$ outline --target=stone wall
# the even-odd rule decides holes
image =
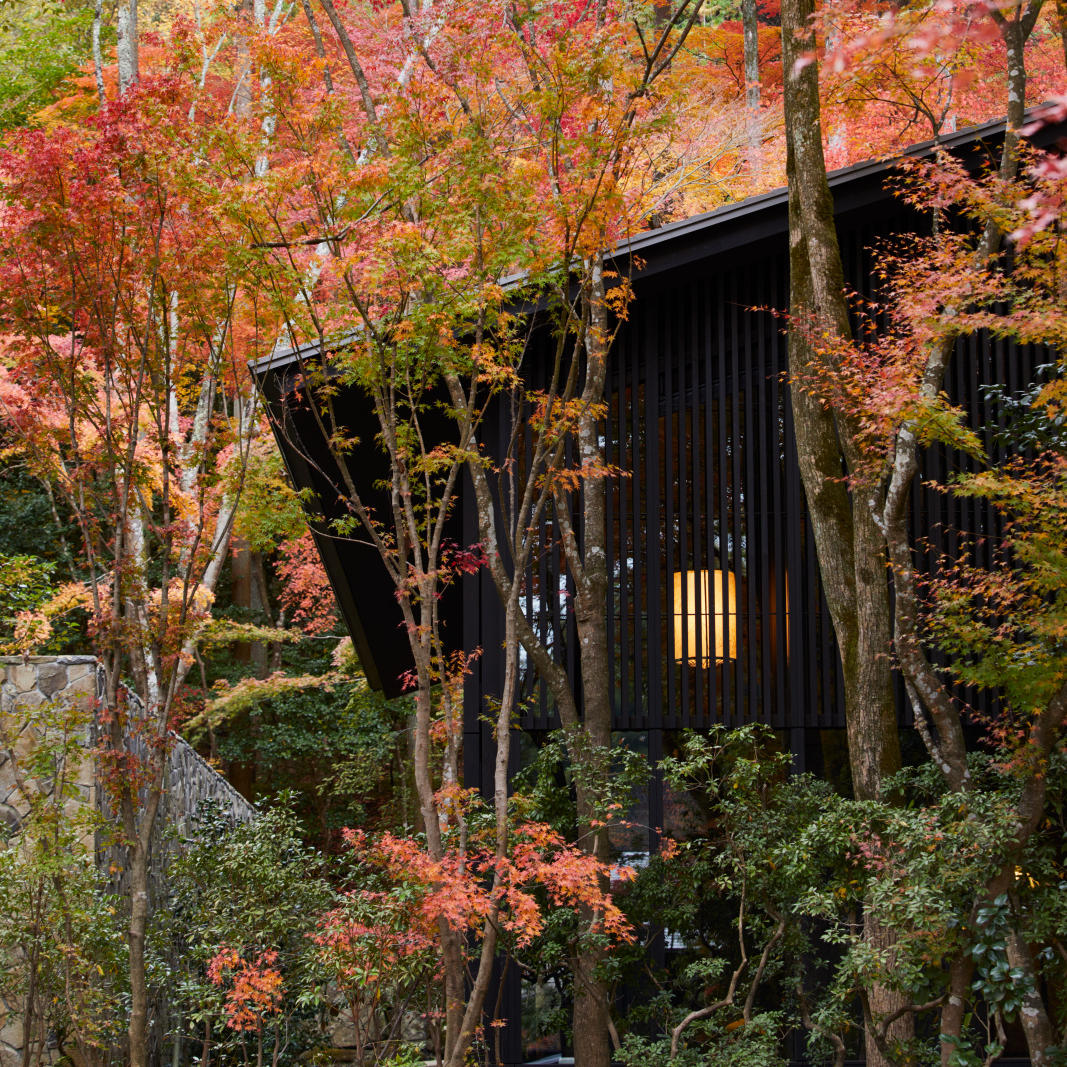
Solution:
[[[37,657],[0,657],[0,848],[9,846],[30,809],[23,792],[27,785],[23,763],[42,738],[40,726],[27,722],[28,712],[47,704],[77,706],[89,712],[103,691],[100,666],[91,656]],[[153,837],[151,866],[155,892],[162,888],[167,856],[185,838],[195,836],[197,815],[207,802],[234,824],[251,821],[256,809],[183,740],[174,735],[165,775],[165,790]],[[17,1014],[0,999],[0,1067],[14,1067],[21,1062],[22,1030]],[[124,852],[100,835],[94,843],[98,866],[110,875],[113,889],[122,889]],[[85,759],[80,767],[75,802],[94,806],[107,815],[106,797],[95,782],[92,759]],[[87,713],[81,741],[89,751],[98,740],[91,715]],[[31,786],[49,792],[49,781],[35,781]],[[44,1059],[50,1063],[53,1056],[47,1049]],[[136,707],[137,699],[131,693],[130,700]]]
[[[5,729],[0,734],[0,740],[11,732],[11,748],[17,760],[24,760],[41,739],[39,728],[23,722],[17,730],[10,726],[20,718],[19,709],[32,709],[47,703],[86,705],[97,696],[98,668],[95,658],[88,656],[63,656],[59,657],[0,657],[0,711]],[[28,804],[18,784],[18,776],[9,756],[7,743],[0,745],[0,837],[6,838],[17,831],[28,811]],[[85,803],[95,803],[95,790],[90,763],[87,759],[82,766],[79,783]],[[90,745],[90,729],[86,727],[85,744]]]
[[[161,888],[168,856],[183,838],[196,836],[197,817],[206,803],[232,824],[249,822],[255,817],[256,809],[229,782],[213,768],[184,740],[173,733],[167,766],[165,770],[164,789],[150,847],[150,886],[154,895]],[[100,868],[112,873],[111,890],[121,893],[123,889],[124,857],[123,850],[101,839],[96,846]],[[127,693],[133,718],[142,704],[135,694]],[[97,803],[105,818],[109,816],[105,795],[97,790]]]
[[[0,657],[0,714],[17,717],[17,709],[32,709],[48,702],[84,705],[103,694],[100,668],[93,656],[34,657]],[[166,769],[165,792],[161,806],[160,830],[176,829],[180,835],[194,834],[196,815],[208,801],[233,823],[248,822],[255,816],[255,807],[178,735],[172,735],[172,744]],[[13,832],[25,816],[27,807],[19,792],[6,751],[0,750],[0,833],[5,825]],[[103,806],[103,798],[95,786],[90,761],[86,760],[81,784],[85,801]],[[17,758],[28,753],[36,738],[33,727],[26,727],[13,746]],[[84,739],[88,748],[96,743],[95,731],[89,728]],[[135,694],[128,694],[135,717],[140,703]]]
[[[86,656],[0,658],[0,847],[14,847],[18,832],[30,809],[27,792],[38,789],[51,796],[52,782],[27,777],[26,766],[34,751],[46,738],[43,725],[32,721],[32,711],[48,704],[78,706],[87,710],[97,693],[98,667],[94,658]],[[18,1009],[0,999],[0,1067],[19,1064],[24,1041],[23,1028]],[[95,804],[97,800],[91,760],[87,759],[80,764],[75,791],[83,804]],[[80,730],[86,748],[92,743],[92,725],[88,716]],[[51,1061],[52,1050],[45,1049],[45,1059]]]

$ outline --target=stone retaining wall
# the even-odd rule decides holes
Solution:
[[[164,782],[164,789],[150,847],[150,886],[153,896],[161,889],[168,857],[181,839],[196,836],[197,817],[206,803],[210,804],[215,812],[235,824],[248,822],[255,817],[256,809],[226,779],[213,768],[182,738],[173,733]],[[112,872],[111,890],[121,894],[124,889],[124,850],[100,839],[97,844],[98,862],[102,870]],[[99,790],[95,796],[98,807],[110,821],[105,794]],[[132,718],[137,716],[141,703],[136,694],[128,693]]]
[[[16,722],[19,709],[29,710],[50,702],[86,705],[97,696],[98,666],[95,659],[89,656],[63,656],[59,657],[0,657],[0,712],[5,724]],[[29,805],[18,784],[16,769],[11,764],[6,744],[0,744],[0,834],[4,839],[16,832],[29,811]],[[23,723],[10,745],[17,759],[24,759],[41,739],[40,729]],[[79,783],[85,803],[95,803],[95,789],[90,762],[86,760],[82,767]],[[87,746],[92,742],[87,728],[85,742]],[[0,739],[9,731],[5,728]]]
[[[42,738],[40,727],[24,722],[28,711],[48,703],[90,709],[103,691],[100,664],[91,656],[28,657],[0,657],[0,785],[0,848],[15,835],[30,809],[22,790],[26,783],[21,764]],[[209,802],[234,824],[247,822],[256,816],[255,808],[185,742],[175,735],[168,759],[164,793],[153,836],[151,866],[155,892],[160,888],[168,854],[184,838],[195,836],[197,813]],[[0,998],[0,1067],[14,1067],[21,1062],[22,1028],[16,1012]],[[106,814],[106,799],[95,780],[91,757],[82,762],[77,784],[78,802],[95,806]],[[100,868],[110,873],[114,888],[122,889],[124,851],[99,839],[93,844]],[[86,716],[82,742],[88,751],[95,747],[97,737],[91,715]],[[48,794],[51,783],[38,781],[33,785]],[[8,748],[15,756],[14,767]],[[131,703],[139,703],[131,693]]]

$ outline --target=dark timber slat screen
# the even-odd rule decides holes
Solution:
[[[841,724],[834,652],[823,639],[830,632],[807,539],[784,382],[784,347],[777,320],[749,309],[755,302],[779,307],[785,300],[783,272],[755,263],[740,271],[695,274],[682,285],[640,291],[613,351],[605,427],[606,462],[620,473],[611,478],[608,511],[611,580],[607,610],[615,670],[614,703],[618,729],[646,730],[762,720],[780,726]],[[562,553],[548,517],[526,592],[526,606],[540,635],[578,682],[572,615]],[[706,609],[706,585],[681,581],[675,593],[675,574],[728,571],[735,585],[736,631],[722,634],[723,656],[717,663],[701,626],[682,630],[680,647],[675,648],[674,617]],[[483,579],[476,598],[480,625],[464,627],[469,642],[476,632],[482,654],[470,692],[491,694],[501,667],[495,593]],[[521,726],[538,731],[558,725],[548,695],[528,673],[528,698]],[[499,456],[508,450],[515,413],[501,404],[493,432]],[[536,342],[529,363],[538,366]]]
[[[832,775],[835,743],[820,752],[816,731],[843,726],[843,702],[836,648],[800,483],[781,321],[762,309],[788,307],[787,204],[780,191],[633,239],[647,266],[633,275],[635,299],[613,347],[603,433],[606,462],[621,472],[609,481],[610,588],[606,605],[615,674],[612,698],[616,730],[645,735],[629,739],[656,763],[672,742],[670,730],[760,720],[782,730],[801,768],[810,749],[813,769]],[[373,685],[397,696],[410,659],[391,585],[372,548],[319,526],[317,540],[343,615]],[[484,568],[441,601],[449,643],[477,650],[465,690],[464,784],[483,789],[491,784],[495,745],[484,715],[501,692],[503,617],[492,582]],[[987,508],[929,487],[971,467],[968,459],[935,447],[924,453],[912,503],[918,566],[931,574],[970,545],[980,566],[992,562],[1000,527]],[[302,396],[300,359],[329,361],[313,345],[254,368],[273,418],[281,451],[295,483],[317,493],[328,518],[347,514],[336,494],[334,462]],[[887,235],[924,230],[928,224],[884,191],[885,168],[868,163],[832,178],[847,285],[859,294],[871,295],[872,271]],[[1017,394],[1031,382],[1044,353],[980,336],[961,343],[945,381],[946,393],[969,412],[970,423],[994,457],[1003,453],[1004,410],[982,391],[986,384]],[[539,524],[540,551],[530,566],[525,593],[526,615],[581,694],[572,592],[551,515]],[[729,572],[736,587],[736,636],[725,631],[721,655],[699,626],[675,641],[674,614],[692,613],[707,596],[700,582],[674,582],[674,574]],[[481,439],[501,467],[497,490],[529,464],[529,418],[519,401],[507,397],[493,407]],[[361,442],[347,459],[377,508],[387,504],[375,486],[385,473],[374,443],[377,428],[365,397],[354,387],[336,392],[333,405]],[[523,654],[523,711],[517,727],[541,732],[559,725],[552,700]],[[533,389],[551,366],[554,345],[546,322],[534,329],[522,370]],[[469,482],[456,515],[456,536],[469,545],[480,540]],[[648,796],[649,845],[667,816],[661,780],[654,772]],[[994,126],[960,134],[957,148],[976,164],[985,155],[981,138],[1001,136]],[[511,1024],[503,1034],[503,1061],[512,1065],[522,1058],[520,1027]],[[501,1009],[514,1022],[520,1015],[514,970]],[[959,697],[989,707],[989,695],[960,692]],[[1051,144],[1065,133],[1058,126],[1040,135]],[[900,718],[906,724],[909,710],[899,692]],[[516,767],[524,740],[512,748]]]
[[[781,321],[765,309],[787,306],[787,266],[783,257],[754,251],[741,261],[705,265],[668,281],[635,279],[636,296],[612,351],[604,432],[606,463],[619,473],[609,478],[610,589],[606,607],[614,667],[613,706],[617,730],[641,731],[762,721],[782,730],[843,727],[843,696],[831,619],[822,589],[800,481],[786,381],[786,345]],[[542,522],[540,551],[531,570],[525,603],[539,633],[581,690],[575,627],[564,557],[549,516]],[[1030,377],[1036,356],[1004,341],[985,339],[963,341],[945,384],[950,396],[969,407],[972,427],[994,446],[993,410],[980,394],[979,383],[999,380],[1016,389]],[[915,515],[927,541],[923,562],[928,569],[960,550],[960,530],[988,529],[991,519],[978,505],[917,485]],[[675,584],[675,574],[728,571],[736,587],[736,630],[725,626],[722,658],[715,657],[716,626],[707,642],[700,626],[684,631],[676,648],[674,619],[708,607],[700,582]],[[484,714],[483,697],[498,692],[501,668],[499,612],[495,592],[483,578],[473,608],[482,620],[475,628],[483,654],[470,689]],[[524,730],[547,730],[559,725],[550,698],[526,662]],[[865,224],[844,244],[849,277],[871,270],[870,248],[895,220],[887,215],[877,228]],[[922,479],[942,481],[966,463],[933,449],[924,458]],[[520,412],[502,403],[493,428],[499,454],[506,454]],[[551,341],[547,328],[532,338],[527,367],[546,365]],[[980,560],[989,560],[989,541],[978,546]],[[901,699],[901,722],[909,721]]]
[[[797,468],[791,413],[785,382],[786,348],[779,319],[753,308],[785,308],[789,302],[785,198],[780,191],[634,238],[634,251],[647,265],[633,273],[635,300],[613,348],[604,431],[606,457],[623,473],[611,480],[609,625],[616,676],[612,695],[619,730],[643,731],[761,720],[793,732],[789,744],[803,745],[803,730],[842,726],[842,696],[830,618],[822,591]],[[317,538],[342,610],[373,684],[395,696],[410,661],[389,584],[371,549],[321,528]],[[450,620],[449,639],[466,650],[479,647],[467,690],[468,783],[480,784],[492,762],[492,741],[480,718],[500,689],[502,624],[495,592],[485,573],[468,578],[442,613]],[[869,294],[882,242],[894,233],[922,231],[929,224],[885,192],[886,168],[867,163],[832,178],[847,285]],[[294,392],[301,358],[315,364],[322,356],[313,345],[254,368],[278,427],[279,443],[295,482],[318,492],[328,515],[345,512],[330,488],[332,464],[320,431]],[[998,411],[980,392],[983,381],[1017,392],[1030,381],[1041,354],[998,340],[974,337],[962,345],[945,384],[951,396],[969,409],[972,425],[995,451]],[[525,594],[528,614],[580,693],[572,597],[551,516],[540,526],[541,551],[532,565]],[[915,529],[926,539],[919,558],[928,571],[959,552],[964,531],[998,532],[985,508],[915,486]],[[674,619],[708,598],[700,581],[673,577],[721,572],[731,574],[736,592],[736,631],[719,657],[700,626],[675,644]],[[353,386],[350,403],[338,392],[334,404],[363,443],[349,461],[371,488],[384,472],[373,445],[376,426],[365,399]],[[524,425],[522,406],[506,399],[497,405],[482,437],[491,453],[523,466],[531,441],[511,431]],[[525,660],[523,728],[542,731],[556,725],[555,708]],[[996,124],[948,140],[974,166],[997,148]],[[543,327],[532,336],[523,369],[534,385],[552,359],[550,331]],[[922,480],[939,481],[967,464],[934,448],[923,459]],[[468,484],[459,519],[466,544],[479,540]],[[991,559],[993,538],[974,546],[980,562]],[[1036,135],[1049,145],[1064,133],[1058,126]],[[629,271],[625,250],[616,266]]]

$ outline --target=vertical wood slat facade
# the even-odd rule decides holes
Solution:
[[[767,242],[726,260],[704,262],[682,276],[634,277],[635,298],[611,354],[604,433],[606,463],[620,472],[611,478],[608,505],[610,589],[606,608],[614,669],[614,729],[641,732],[760,722],[789,733],[791,748],[802,753],[805,731],[844,727],[843,694],[833,626],[822,590],[797,462],[787,381],[784,321],[769,310],[788,306],[787,262],[780,242]],[[1031,378],[1036,355],[1005,341],[971,337],[960,344],[945,386],[951,397],[969,408],[972,426],[994,446],[995,422],[979,385],[1000,382],[1016,390]],[[564,559],[548,519],[525,599],[539,632],[566,666],[580,692],[575,629]],[[723,658],[715,659],[697,627],[695,647],[675,642],[674,617],[704,610],[699,587],[675,586],[675,574],[728,571],[736,590],[735,633],[725,626]],[[989,529],[992,519],[983,508],[916,484],[914,522],[925,534],[924,563],[934,569],[941,554],[957,555],[963,532]],[[469,734],[489,743],[486,730],[472,725],[485,712],[484,697],[499,692],[499,606],[492,585],[483,579],[466,610],[477,615],[481,659],[469,689]],[[858,222],[842,239],[846,273],[857,292],[869,291],[873,249],[886,235],[914,226],[914,217],[892,204],[876,220]],[[520,729],[542,732],[559,726],[547,693],[529,672]],[[934,448],[924,458],[921,480],[944,480],[967,462]],[[505,449],[515,413],[508,411],[497,422],[498,448]],[[530,366],[548,349],[548,337],[531,345]],[[991,541],[979,545],[978,562],[990,560]],[[910,717],[901,698],[901,724]]]
[[[638,731],[765,721],[778,728],[843,725],[832,632],[819,587],[814,556],[804,532],[805,519],[783,374],[785,351],[780,319],[751,307],[783,307],[788,299],[782,264],[756,257],[743,269],[695,273],[682,284],[637,285],[637,296],[612,353],[605,425],[606,464],[620,473],[610,479],[608,510],[611,585],[606,606],[615,672],[613,702],[616,729]],[[727,632],[723,659],[715,665],[698,627],[696,648],[674,648],[674,615],[702,609],[684,583],[675,597],[674,574],[720,570],[731,573],[736,588],[736,638]],[[534,565],[526,601],[539,633],[567,664],[577,685],[577,663],[565,570],[549,521],[544,523],[542,549]],[[465,629],[483,650],[472,689],[479,716],[483,695],[493,693],[499,658],[492,639],[499,607],[491,585],[482,580],[474,609],[482,625]],[[534,684],[520,724],[526,730],[547,730],[558,725],[546,692]],[[504,450],[511,431],[506,417],[497,424],[497,448]]]
[[[761,720],[799,734],[843,724],[837,658],[798,476],[780,319],[753,308],[785,308],[788,304],[786,198],[781,190],[640,236],[615,256],[622,274],[638,255],[645,262],[631,274],[636,297],[613,350],[604,437],[607,461],[624,472],[610,483],[611,581],[607,610],[615,669],[615,726],[629,732]],[[387,580],[371,548],[322,532],[316,538],[344,616],[372,684],[395,696],[409,657]],[[872,161],[831,176],[848,284],[858,292],[868,291],[877,240],[887,235],[924,229],[924,221],[886,191],[887,165]],[[469,578],[448,610],[450,644],[483,650],[467,689],[468,768],[474,785],[492,760],[487,732],[480,723],[485,698],[500,692],[500,608],[486,573]],[[278,441],[295,484],[317,490],[326,514],[343,513],[327,484],[332,462],[315,422],[289,402],[306,360],[322,360],[315,345],[267,359],[253,368],[273,414]],[[950,369],[946,388],[972,412],[973,423],[993,445],[996,417],[980,397],[979,379],[1017,391],[1030,380],[1039,354],[986,338],[968,340]],[[526,591],[526,607],[579,688],[574,621],[563,559],[554,532],[546,521],[541,551]],[[732,575],[736,590],[736,641],[716,663],[699,628],[692,647],[674,648],[674,613],[691,613],[703,586],[681,582],[676,598],[674,575],[721,569]],[[963,502],[916,488],[915,522],[926,538],[925,564],[959,548],[959,529],[993,528],[974,502]],[[353,389],[350,402],[338,395],[334,404],[363,442],[352,460],[371,486],[382,473],[369,410]],[[1003,125],[991,122],[942,141],[970,165],[979,166],[996,152]],[[529,677],[522,727],[546,730],[557,722],[547,694]],[[471,502],[464,501],[457,519],[457,536],[469,545],[479,540]],[[495,413],[497,445],[506,440],[520,413],[501,403]],[[935,449],[924,460],[923,479],[944,477],[949,459]],[[1053,144],[1064,130],[1054,125],[1033,135],[1039,146]],[[547,355],[544,337],[529,350],[526,371]],[[981,562],[992,550],[987,541],[977,546]]]
[[[635,298],[612,351],[604,432],[605,461],[620,472],[609,484],[610,584],[606,608],[614,672],[613,715],[620,742],[638,738],[654,767],[674,730],[761,721],[782,732],[801,769],[813,738],[845,725],[836,646],[804,505],[788,393],[783,322],[768,311],[789,306],[785,195],[780,191],[635,239],[635,249],[649,266],[632,274]],[[465,650],[481,649],[465,688],[464,771],[467,786],[490,785],[495,746],[485,714],[501,691],[503,622],[496,591],[485,569],[461,582],[461,593],[443,606],[449,641]],[[408,655],[381,562],[359,541],[318,536],[324,562],[371,683],[396,696]],[[886,167],[866,163],[832,178],[846,277],[852,290],[869,295],[877,243],[888,235],[922,229],[924,221],[885,192]],[[920,536],[919,565],[934,572],[942,555],[955,556],[969,535],[980,566],[993,561],[995,538],[998,526],[985,507],[923,487],[970,462],[936,448],[925,453],[914,491],[913,531]],[[960,343],[944,385],[952,400],[966,407],[987,448],[996,453],[1004,417],[981,388],[995,383],[1016,394],[1032,380],[1041,352],[978,336]],[[320,472],[331,472],[330,455],[312,419],[287,403],[302,353],[288,353],[254,368],[274,416],[278,441],[295,484],[318,491],[327,515],[338,511]],[[575,626],[563,553],[549,517],[541,524],[541,550],[530,570],[524,603],[532,622],[581,693]],[[736,640],[725,632],[723,656],[716,662],[713,633],[675,641],[674,615],[699,608],[702,584],[675,583],[674,575],[720,571],[731,574],[736,590]],[[522,1061],[520,986],[513,970],[501,986],[502,1063]],[[520,731],[546,731],[559,725],[549,696],[526,661]],[[509,401],[496,406],[483,440],[498,457],[506,454],[524,414]],[[545,329],[534,336],[523,370],[535,387],[549,362],[551,339]],[[654,775],[647,802],[648,846],[666,819],[662,782]],[[480,541],[469,484],[457,516],[457,536],[466,546]],[[375,429],[364,400],[353,392],[348,406],[352,427],[371,443]],[[962,153],[983,154],[981,137],[1001,135],[994,125],[958,134],[953,146]],[[370,486],[381,475],[379,459],[368,444],[355,463]],[[1049,144],[1063,132],[1055,129],[1043,135]],[[516,767],[523,744],[512,747]],[[901,692],[901,722],[908,721]]]

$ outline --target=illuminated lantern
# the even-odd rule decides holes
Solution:
[[[718,569],[710,572],[706,570],[677,572],[673,575],[674,587],[674,657],[677,662],[685,661],[694,666],[710,666],[709,650],[713,647],[715,661],[737,657],[737,612],[736,581],[733,572]],[[709,597],[709,573],[712,589]]]

